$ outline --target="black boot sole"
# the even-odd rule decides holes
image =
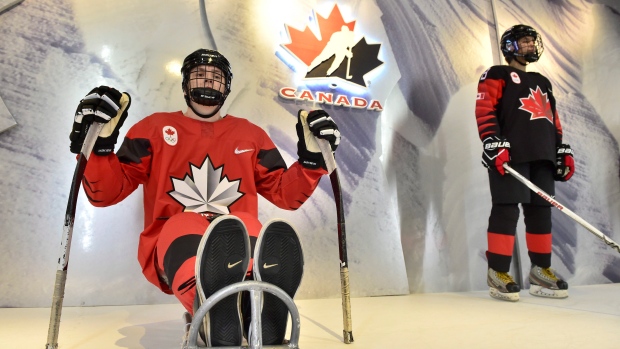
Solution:
[[[257,250],[255,254],[254,269],[255,279],[270,283],[280,288],[293,298],[301,282],[304,266],[302,247],[298,236],[294,229],[286,222],[278,220],[274,220],[264,227],[257,241]],[[282,344],[285,336],[288,314],[288,307],[277,297],[267,292],[263,293],[264,301],[261,315],[262,329],[262,340],[264,345],[277,345]]]

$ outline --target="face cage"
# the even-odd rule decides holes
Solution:
[[[534,41],[534,52],[525,54],[517,53],[520,49],[518,44],[518,40],[525,36],[529,36],[527,34],[518,37],[513,41],[508,41],[506,45],[506,49],[512,53],[513,58],[519,57],[523,57],[526,62],[533,63],[538,61],[544,50],[544,46],[542,41],[542,37],[540,35],[536,35],[536,39]]]
[[[209,65],[200,65],[191,69],[186,79],[184,89],[186,97],[198,104],[208,106],[215,106],[223,104],[230,91],[230,85],[229,81],[220,68]]]

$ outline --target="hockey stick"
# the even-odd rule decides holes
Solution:
[[[322,154],[325,160],[331,183],[335,201],[337,214],[337,223],[340,265],[340,272],[343,318],[343,339],[345,344],[349,344],[354,342],[352,331],[350,291],[348,264],[346,241],[345,222],[344,208],[340,183],[338,175],[337,165],[329,142],[323,139],[317,139]]]
[[[606,244],[620,253],[620,246],[600,231],[573,212],[557,201],[551,196],[538,187],[504,162],[503,166],[509,173],[545,200],[558,209],[580,224],[593,234],[603,241]]]
[[[346,74],[346,79],[351,79],[352,77],[353,76],[348,73],[350,73],[350,69],[351,57],[348,57],[347,67]]]
[[[96,140],[104,125],[104,124],[95,122],[88,128],[87,133],[78,158],[72,182],[66,211],[60,250],[60,256],[58,261],[50,319],[46,349],[58,349],[58,337],[60,322],[68,265],[69,255],[77,202],[80,187],[86,166]]]

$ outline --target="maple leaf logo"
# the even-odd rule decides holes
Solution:
[[[384,63],[377,58],[381,44],[368,44],[365,37],[357,39],[354,32],[356,21],[345,22],[340,9],[336,3],[327,17],[317,16],[317,21],[320,35],[318,39],[308,25],[302,30],[298,30],[289,25],[285,25],[290,38],[291,43],[281,45],[308,67],[305,78],[340,78],[362,86],[367,87],[364,76]]]
[[[165,131],[165,133],[169,135],[170,136],[174,135],[175,133],[175,131],[171,130],[173,129],[167,128]]]
[[[549,101],[547,93],[542,92],[538,85],[535,90],[530,88],[530,95],[526,98],[520,98],[521,105],[518,109],[526,111],[531,114],[530,120],[543,119],[547,120],[553,124],[553,115]]]
[[[245,195],[239,191],[240,180],[229,181],[226,176],[222,177],[223,166],[216,169],[212,164],[208,155],[200,168],[190,163],[191,173],[191,177],[188,173],[183,179],[171,178],[174,189],[167,193],[178,202],[185,207],[184,211],[203,213],[207,212],[225,214],[230,214],[229,206]]]

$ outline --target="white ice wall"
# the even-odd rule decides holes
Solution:
[[[0,265],[0,306],[46,306],[50,304],[64,212],[75,161],[68,149],[68,136],[76,104],[92,87],[105,83],[129,92],[134,98],[126,126],[155,111],[184,109],[179,76],[166,70],[196,48],[216,45],[230,60],[234,69],[233,91],[224,110],[250,120],[267,129],[289,164],[296,159],[295,110],[315,107],[310,103],[282,101],[277,88],[295,83],[290,68],[275,54],[283,42],[284,24],[306,25],[313,9],[326,16],[335,1],[285,0],[206,0],[209,28],[206,36],[198,1],[114,0],[98,3],[96,12],[91,1],[45,0],[25,2],[0,15],[0,94],[18,125],[0,133]],[[478,160],[480,151],[473,112],[476,82],[483,70],[493,63],[492,33],[495,29],[488,0],[438,2],[394,0],[339,0],[345,20],[357,20],[359,30],[383,46],[379,57],[385,62],[381,75],[375,76],[369,93],[384,102],[383,114],[337,107],[326,108],[337,119],[345,138],[338,151],[346,202],[352,293],[356,296],[485,289],[486,222],[490,205],[485,173]],[[615,95],[620,75],[616,62],[620,45],[618,4],[577,1],[496,1],[500,31],[519,21],[541,28],[547,50],[535,68],[552,79],[567,138],[575,150],[579,168],[574,180],[558,186],[558,199],[618,241],[618,208],[618,100]],[[66,305],[131,304],[176,302],[143,279],[136,258],[137,239],[142,227],[141,195],[139,191],[120,204],[104,209],[90,207],[83,195],[79,199],[65,300]],[[314,196],[297,212],[282,211],[261,200],[260,220],[279,217],[293,221],[302,236],[307,263],[299,298],[339,297],[339,284],[334,205],[328,180],[323,180]],[[554,264],[572,284],[619,282],[618,258],[591,235],[563,216],[553,215],[556,229]]]

